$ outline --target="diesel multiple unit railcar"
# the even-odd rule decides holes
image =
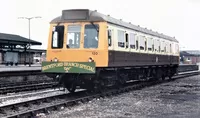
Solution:
[[[128,23],[114,18],[108,15],[105,15],[98,12],[86,9],[71,9],[69,10],[63,10],[62,15],[54,19],[50,23],[50,27],[47,53],[45,62],[42,62],[42,71],[46,73],[49,76],[53,77],[61,83],[71,92],[74,92],[76,88],[81,88],[89,90],[103,89],[108,86],[118,86],[133,80],[146,80],[165,79],[165,77],[171,78],[176,73],[179,63],[179,42],[173,37],[167,36],[142,27],[133,25],[132,23]]]

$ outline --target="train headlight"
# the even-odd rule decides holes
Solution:
[[[89,62],[94,62],[94,60],[90,57],[88,61]]]
[[[58,62],[58,59],[56,58],[54,58],[54,62]]]

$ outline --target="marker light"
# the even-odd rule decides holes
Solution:
[[[54,62],[58,62],[58,59],[56,58],[54,58]]]
[[[89,62],[94,62],[94,60],[90,57],[88,61]]]

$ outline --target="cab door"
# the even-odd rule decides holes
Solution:
[[[107,42],[108,46],[108,58],[109,56],[108,65],[112,64],[110,65],[114,64],[115,58],[114,43],[114,29],[110,27],[107,29],[107,38],[108,44]]]
[[[170,64],[172,64],[172,44],[170,42]]]

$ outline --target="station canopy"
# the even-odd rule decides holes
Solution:
[[[184,51],[180,51],[180,55],[187,56],[200,56],[200,50],[182,50]]]
[[[0,44],[5,44],[5,45],[9,44],[14,45],[25,45],[29,44],[29,41],[31,45],[42,45],[42,43],[37,41],[31,40],[27,38],[17,35],[13,34],[0,33]]]

